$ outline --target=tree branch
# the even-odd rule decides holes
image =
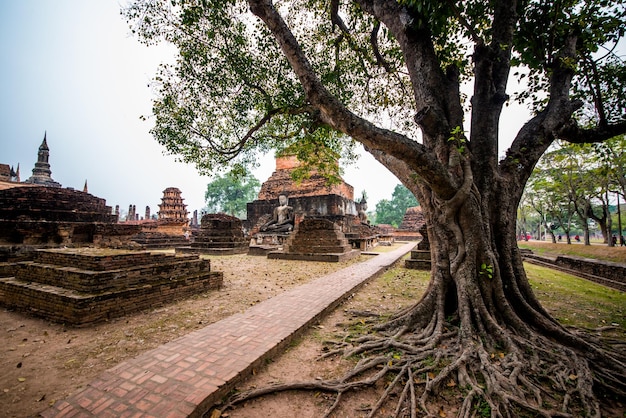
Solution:
[[[450,198],[455,192],[455,187],[445,167],[439,162],[434,154],[421,144],[405,136],[392,131],[380,128],[350,111],[331,94],[320,81],[305,54],[292,33],[270,0],[249,0],[250,10],[263,21],[276,38],[286,57],[300,81],[308,99],[312,105],[319,109],[322,120],[333,128],[350,136],[370,149],[377,150],[390,154],[403,161],[429,184],[431,188],[443,198]]]
[[[586,143],[599,143],[619,135],[626,134],[626,121],[619,122],[619,123],[602,126],[602,125],[596,127],[585,129],[581,128],[573,119],[569,124],[565,125],[557,134],[558,138],[571,143],[583,144]]]

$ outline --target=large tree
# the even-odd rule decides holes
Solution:
[[[163,66],[157,79],[154,136],[171,151],[209,171],[215,165],[250,162],[257,151],[271,148],[307,150],[298,156],[332,170],[332,160],[356,141],[399,178],[421,203],[427,222],[433,262],[430,285],[421,300],[379,327],[379,334],[354,347],[352,353],[368,353],[373,359],[362,362],[349,381],[318,383],[316,387],[339,392],[368,382],[367,371],[393,375],[390,391],[400,386],[397,402],[433,414],[438,394],[452,378],[465,393],[458,415],[471,416],[477,405],[487,405],[493,416],[517,416],[520,409],[544,416],[600,415],[598,393],[626,396],[625,355],[560,325],[538,302],[527,279],[515,238],[516,211],[525,185],[537,161],[556,138],[575,143],[600,142],[626,131],[624,65],[612,49],[624,33],[625,8],[620,1],[598,0],[469,0],[465,1],[401,0],[137,0],[124,11],[134,29],[148,44],[165,38],[181,52],[172,66]],[[510,98],[506,88],[513,73],[527,84],[517,97],[535,106],[533,115],[524,123],[502,159],[498,148],[501,114]],[[466,101],[462,86],[468,80],[474,81],[470,101]],[[435,370],[436,376],[421,383],[412,377]]]
[[[414,196],[407,188],[400,184],[398,184],[394,189],[391,200],[383,199],[378,202],[376,206],[376,223],[381,224],[390,224],[397,227],[402,223],[406,210],[410,207],[418,206],[418,201]]]
[[[207,186],[205,194],[205,201],[207,205],[207,210],[214,213],[219,212],[224,212],[228,214],[242,218],[246,216],[247,203],[252,201],[257,197],[261,184],[254,176],[248,173],[238,173],[230,171],[223,176],[217,175]]]

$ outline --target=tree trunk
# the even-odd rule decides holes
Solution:
[[[590,231],[588,221],[588,219],[585,219],[583,225],[584,245],[588,245],[587,246],[591,245],[590,240]]]
[[[546,312],[536,298],[527,279],[516,240],[516,215],[523,188],[537,161],[554,139],[554,134],[568,122],[575,108],[567,96],[572,75],[571,65],[553,69],[549,104],[523,127],[504,160],[498,163],[498,121],[504,103],[517,2],[497,2],[494,18],[493,45],[477,44],[473,57],[475,75],[470,136],[450,137],[451,133],[464,127],[457,72],[442,70],[427,31],[407,24],[406,8],[396,2],[376,0],[358,2],[362,8],[384,24],[401,47],[417,107],[415,118],[423,133],[421,142],[375,126],[349,110],[332,95],[320,81],[296,39],[271,3],[264,0],[249,0],[252,12],[262,19],[276,39],[302,85],[309,101],[318,110],[320,121],[362,143],[367,151],[399,178],[416,196],[421,204],[428,228],[432,262],[431,281],[422,299],[379,326],[380,336],[363,336],[345,355],[361,355],[374,358],[360,363],[349,375],[353,377],[382,369],[383,377],[388,371],[394,378],[385,384],[387,394],[403,381],[406,386],[399,404],[410,395],[412,411],[418,403],[422,410],[434,416],[434,396],[451,380],[467,392],[459,415],[469,417],[480,399],[488,404],[493,416],[514,416],[519,407],[542,416],[564,416],[563,410],[591,416],[599,416],[599,406],[592,389],[599,377],[621,395],[626,395],[624,358],[617,359],[566,330]],[[425,384],[421,395],[415,395],[415,375],[438,369],[438,374]],[[577,39],[570,37],[563,53],[573,55]],[[559,394],[560,401],[545,396],[546,385]],[[425,365],[426,359],[435,359],[435,368]],[[576,398],[576,407],[569,404],[571,398]],[[576,386],[569,382],[575,374]],[[380,407],[379,401],[370,413]]]

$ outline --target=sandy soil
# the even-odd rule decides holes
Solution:
[[[356,360],[336,356],[321,358],[332,346],[331,342],[343,341],[350,334],[360,334],[369,324],[378,321],[373,317],[368,317],[362,313],[378,314],[384,316],[389,315],[415,302],[425,292],[429,277],[429,272],[410,270],[400,268],[393,269],[368,283],[344,303],[305,334],[280,356],[260,370],[237,389],[242,391],[265,387],[274,384],[337,378],[356,364]],[[322,417],[335,400],[334,395],[320,392],[282,392],[247,401],[221,413],[221,417],[238,418],[281,417],[315,418]],[[339,406],[333,413],[332,417],[342,417],[353,418],[366,416],[368,407],[374,404],[386,389],[378,385],[371,388],[344,395]],[[440,416],[453,416],[457,409],[455,405],[442,405]],[[392,416],[393,411],[383,406],[381,416]],[[206,414],[212,418],[219,416],[216,412],[214,415]]]
[[[224,271],[224,285],[221,290],[205,293],[189,299],[97,325],[78,328],[50,322],[0,308],[0,395],[0,417],[31,417],[57,401],[78,390],[102,372],[123,361],[187,333],[245,309],[277,294],[352,263],[364,260],[366,256],[344,263],[297,262],[242,255],[230,256],[211,256],[213,271]],[[291,374],[296,375],[299,368],[297,364]]]

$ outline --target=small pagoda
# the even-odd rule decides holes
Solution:
[[[163,192],[162,202],[159,205],[158,217],[156,221],[149,221],[141,223],[142,232],[132,239],[146,248],[158,248],[175,247],[187,244],[187,239],[189,224],[187,206],[184,202],[180,189],[173,187],[168,187]]]

